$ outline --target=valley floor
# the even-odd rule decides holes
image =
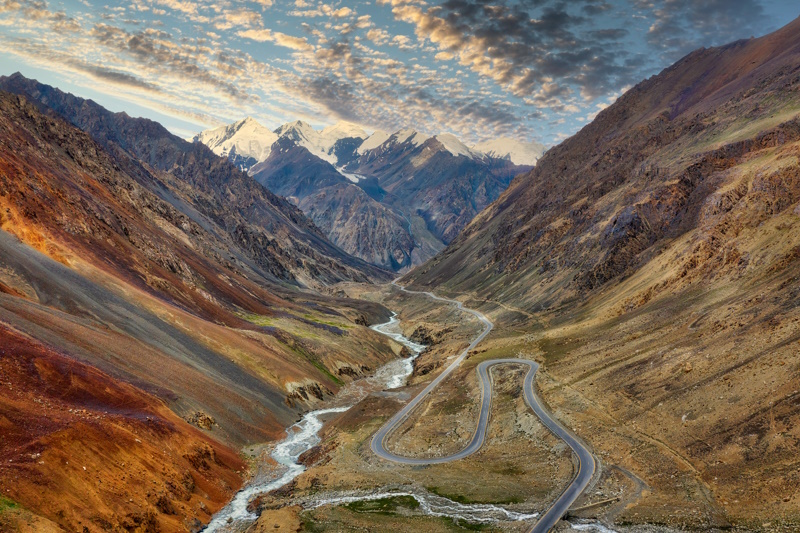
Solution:
[[[308,469],[290,485],[260,499],[262,515],[254,531],[384,531],[399,527],[415,531],[448,531],[470,529],[490,531],[525,531],[533,524],[500,519],[484,523],[425,515],[418,501],[407,496],[386,496],[375,500],[316,506],[321,502],[347,495],[374,496],[386,491],[442,496],[465,504],[493,504],[518,513],[542,512],[556,499],[574,476],[574,462],[564,442],[550,434],[525,405],[521,392],[523,370],[511,367],[496,368],[493,380],[495,388],[486,443],[478,453],[456,463],[419,466],[400,465],[377,458],[370,449],[371,436],[420,389],[482,330],[478,321],[454,308],[386,287],[379,290],[351,284],[344,289],[351,296],[379,301],[399,313],[404,334],[431,347],[417,359],[408,387],[397,392],[372,394],[322,429],[322,443],[304,458]],[[540,395],[555,415],[591,445],[599,459],[597,478],[557,528],[602,531],[602,523],[617,531],[733,530],[792,530],[798,517],[789,513],[769,520],[756,513],[737,513],[713,478],[721,472],[691,459],[669,433],[661,432],[644,416],[629,421],[614,402],[620,393],[608,386],[606,397],[585,386],[582,374],[570,374],[576,365],[565,366],[562,330],[534,322],[526,313],[467,299],[467,305],[480,305],[500,326],[470,354],[453,376],[443,382],[405,424],[389,438],[387,447],[397,454],[425,457],[449,455],[460,449],[472,438],[481,393],[475,369],[480,362],[505,356],[532,359],[544,364],[536,378]],[[616,340],[619,326],[609,325],[604,341]],[[729,491],[749,489],[735,482],[725,488]]]

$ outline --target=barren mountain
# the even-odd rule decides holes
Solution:
[[[460,295],[501,317],[518,332],[521,320],[528,322],[525,348],[542,360],[552,387],[550,403],[569,402],[562,412],[609,463],[617,462],[643,479],[650,490],[624,513],[624,520],[684,523],[703,528],[731,525],[800,524],[796,486],[800,437],[800,361],[800,295],[797,289],[800,266],[800,18],[772,35],[694,52],[659,74],[637,85],[575,135],[547,152],[532,171],[516,178],[500,198],[477,216],[443,253],[405,277],[416,286]],[[590,419],[588,412],[604,413]]]
[[[411,252],[414,247],[414,241],[403,218],[371,197],[360,187],[348,179],[330,163],[314,155],[304,146],[298,145],[292,138],[282,137],[273,145],[273,151],[266,160],[252,167],[250,172],[254,179],[275,193],[289,198],[339,247],[351,254],[381,267],[394,270],[409,266],[412,261]]]
[[[9,77],[0,77],[0,89],[24,95],[45,111],[54,112],[90,135],[116,158],[121,166],[146,188],[199,224],[207,227],[211,224],[231,238],[237,247],[246,252],[249,260],[270,271],[278,279],[301,285],[351,280],[386,279],[388,274],[343,252],[335,246],[291,203],[265,189],[244,173],[200,143],[189,143],[171,134],[161,125],[150,120],[130,117],[124,113],[111,113],[90,100],[84,100],[16,74]]]
[[[242,462],[228,446],[277,439],[299,413],[334,393],[347,381],[366,374],[395,355],[383,337],[362,325],[389,315],[380,305],[323,295],[308,289],[341,279],[365,279],[386,274],[334,248],[294,206],[272,194],[203,146],[194,147],[167,134],[157,124],[113,115],[87,101],[65,108],[97,135],[101,142],[52,113],[44,114],[23,96],[0,92],[0,363],[4,377],[0,386],[0,423],[3,429],[3,466],[0,472],[4,506],[19,506],[20,512],[0,517],[0,530],[12,520],[31,527],[97,531],[122,528],[166,531],[190,529],[207,520],[240,485]],[[51,89],[37,94],[50,103],[68,97]],[[120,486],[132,496],[119,499]],[[146,162],[133,153],[150,155]]]
[[[426,138],[415,132],[398,132],[377,147],[362,152],[358,158],[345,167],[347,171],[372,178],[377,186],[371,193],[385,204],[394,207],[407,217],[422,221],[419,239],[437,242],[436,251],[453,239],[475,215],[501,193],[515,175],[529,168],[516,166],[508,160],[494,159],[467,147],[451,135],[442,135]]]

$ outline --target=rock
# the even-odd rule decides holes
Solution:
[[[216,422],[213,417],[201,411],[197,411],[190,416],[186,420],[191,423],[202,429],[211,430],[213,426]]]
[[[277,509],[270,509],[263,512],[250,531],[254,533],[274,532],[285,533],[295,533],[301,530],[302,525],[299,516],[302,509],[300,506],[288,506]]]

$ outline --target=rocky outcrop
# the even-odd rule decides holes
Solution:
[[[412,340],[417,343],[422,344],[428,347],[431,347],[442,342],[442,341],[447,335],[453,331],[454,327],[434,328],[424,325],[419,325],[414,330],[409,337]]]

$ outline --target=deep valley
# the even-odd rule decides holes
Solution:
[[[110,110],[98,102],[20,74],[0,75],[0,532],[454,532],[800,532],[800,17],[764,35],[713,46],[704,37],[677,61],[654,53],[668,67],[642,80],[635,55],[618,48],[637,38],[677,47],[661,24],[673,9],[720,29],[736,6],[704,6],[716,19],[677,3],[579,4],[386,1],[369,6],[415,27],[412,38],[390,38],[380,17],[354,13],[366,7],[296,1],[292,8],[262,1],[258,11],[197,3],[148,2],[106,10],[86,37],[119,48],[103,60],[134,56],[149,69],[175,69],[188,80],[180,99],[131,67],[91,71],[116,89],[106,102],[148,110],[172,126]],[[0,7],[0,41],[22,23],[8,14],[21,13],[66,39],[84,19],[47,11],[47,3],[6,3]],[[110,24],[136,11],[157,17],[181,12],[181,25],[121,34]],[[323,116],[324,129],[299,119],[272,130],[246,114],[249,109],[271,119]],[[345,80],[356,77],[377,92],[369,104],[355,105]],[[245,39],[275,63],[255,69],[251,52],[229,48],[231,39]],[[626,59],[612,59],[578,41],[572,26]],[[610,14],[634,12],[629,27],[599,30]],[[547,149],[529,134],[533,122],[559,136]],[[192,86],[217,83],[211,65],[231,75],[215,93]],[[366,83],[367,56],[387,70]],[[611,60],[617,85],[591,68]],[[520,65],[541,46],[561,53]],[[426,81],[411,91],[404,63]],[[409,94],[374,89],[387,78]],[[333,76],[303,79],[319,63]],[[773,7],[754,0],[754,20]],[[223,112],[208,109],[220,97],[232,106]],[[76,72],[89,67],[74,58],[63,62]],[[452,102],[436,98],[446,82]],[[276,65],[299,64],[291,77]],[[185,123],[208,128],[187,136]],[[570,60],[581,75],[564,78]],[[202,67],[184,63],[198,52]],[[210,23],[196,41],[189,34]]]

